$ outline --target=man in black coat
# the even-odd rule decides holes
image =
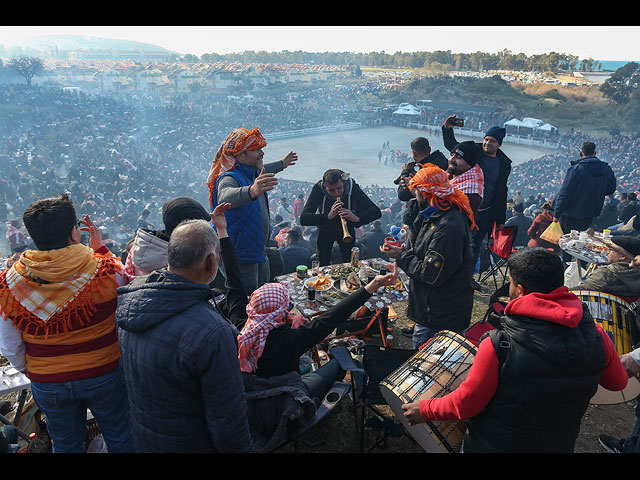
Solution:
[[[354,242],[345,242],[341,218],[346,221],[348,231],[354,240],[356,228],[381,218],[381,212],[378,206],[365,194],[357,183],[346,173],[338,169],[330,169],[325,172],[322,180],[314,185],[300,216],[301,226],[317,226],[317,254],[321,266],[330,264],[331,254],[334,243],[337,242],[342,256],[342,261],[346,263],[350,260],[351,252]]]
[[[364,247],[364,253],[360,258],[374,258],[379,257],[388,260],[388,258],[386,254],[380,252],[380,248],[384,243],[385,238],[389,235],[382,230],[382,224],[380,220],[377,220],[373,222],[370,230],[361,236],[360,241]]]
[[[282,274],[289,274],[296,271],[297,266],[301,265],[305,265],[310,268],[311,266],[311,258],[312,252],[305,247],[301,242],[301,235],[298,230],[292,229],[287,232],[286,239],[286,244],[278,249],[281,255],[283,263],[283,267]]]
[[[505,226],[509,227],[513,226],[517,227],[517,234],[513,244],[514,247],[519,248],[526,247],[530,239],[528,231],[533,222],[532,219],[524,214],[524,207],[522,203],[517,203],[512,208],[513,216],[507,220]]]
[[[449,184],[446,172],[437,167],[424,166],[412,179],[408,186],[415,192],[416,203],[419,209],[411,225],[406,247],[398,247],[385,243],[382,249],[410,277],[407,317],[416,324],[413,334],[413,345],[416,349],[438,332],[445,329],[461,333],[470,325],[474,294],[471,284],[473,269],[471,246],[471,228],[476,227],[472,222],[473,215],[467,196]]]
[[[413,161],[403,165],[400,176],[393,181],[398,185],[398,198],[403,201],[413,200],[414,196],[407,188],[408,182],[415,173],[415,167],[419,168],[427,163],[431,163],[446,171],[448,167],[448,160],[446,156],[438,150],[432,151],[428,140],[423,137],[417,137],[411,142],[411,146]]]
[[[483,141],[476,144],[482,149],[482,153],[479,157],[477,163],[483,171],[484,177],[484,192],[483,201],[475,218],[478,229],[474,234],[473,243],[473,258],[475,266],[481,252],[482,243],[492,232],[494,224],[498,230],[503,228],[506,220],[507,182],[511,169],[511,160],[500,148],[507,131],[504,128],[493,126],[486,131]],[[453,120],[457,117],[453,115],[446,119],[442,129],[444,146],[450,151],[459,143],[455,138],[453,130]]]

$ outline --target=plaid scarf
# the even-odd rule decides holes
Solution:
[[[452,204],[457,206],[459,210],[467,215],[471,223],[471,229],[477,229],[474,219],[474,215],[471,209],[468,198],[465,193],[456,188],[449,182],[447,173],[436,165],[427,162],[411,179],[408,186],[410,190],[418,190],[424,198],[430,200],[432,205],[441,210],[448,210]]]
[[[289,292],[285,285],[278,283],[270,283],[264,285],[253,292],[246,308],[248,319],[238,338],[240,368],[242,372],[251,373],[255,371],[258,360],[262,354],[269,331],[287,322],[286,314],[289,303]]]
[[[476,164],[474,167],[459,175],[453,177],[449,180],[450,184],[461,191],[466,194],[476,194],[483,198],[484,190],[484,176],[481,168]]]
[[[0,311],[6,318],[11,318],[17,327],[23,329],[30,324],[44,328],[47,335],[51,331],[67,330],[78,309],[89,312],[95,308],[90,294],[95,290],[100,291],[100,282],[111,281],[108,276],[102,274],[103,271],[115,272],[122,270],[114,257],[95,254],[91,248],[81,244],[76,244],[60,249],[46,251],[26,250],[11,267],[3,272],[0,284]]]
[[[236,161],[235,156],[244,151],[254,150],[265,147],[267,143],[257,127],[250,130],[239,128],[231,132],[223,142],[217,152],[211,165],[207,180],[207,185],[209,189],[209,200],[211,206],[212,204],[214,187],[217,179],[223,174],[236,166]]]

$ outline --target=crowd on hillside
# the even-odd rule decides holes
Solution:
[[[90,214],[110,239],[122,249],[135,232],[137,219],[145,208],[151,211],[148,221],[152,225],[161,223],[159,208],[168,198],[188,194],[206,206],[207,200],[204,181],[210,162],[229,129],[243,125],[259,125],[264,133],[298,129],[350,121],[368,121],[378,115],[370,110],[354,111],[343,108],[345,101],[355,100],[363,95],[380,96],[388,87],[382,82],[371,81],[355,86],[345,86],[237,102],[201,93],[194,96],[162,98],[143,94],[115,93],[108,97],[49,88],[0,85],[0,104],[4,113],[0,120],[0,221],[15,220],[31,201],[65,191],[70,193],[83,213]],[[577,157],[577,149],[586,136],[578,132],[566,132],[561,136],[558,151],[514,167],[508,181],[510,192],[543,194],[545,198],[552,198],[560,184],[570,160]],[[621,192],[638,191],[639,168],[635,156],[640,139],[617,135],[598,142],[598,155],[613,167]],[[390,149],[384,143],[377,162],[399,167],[411,157],[409,152]],[[501,113],[486,114],[465,114],[466,125],[475,128],[507,121]],[[374,197],[384,211],[395,203],[393,189],[376,189]],[[435,110],[424,113],[423,122],[438,127],[450,112]],[[294,199],[286,190],[294,181],[282,181],[274,198],[285,197],[291,206]],[[399,214],[390,219],[385,228],[401,221]],[[305,194],[311,190],[312,182],[302,182]]]
[[[232,103],[223,98],[204,95],[186,100],[178,96],[167,99],[138,94],[117,94],[110,97],[45,88],[30,88],[18,85],[0,85],[0,106],[3,111],[0,124],[0,222],[17,218],[32,201],[66,191],[70,193],[83,213],[90,214],[105,233],[122,247],[135,231],[137,218],[145,208],[151,209],[149,223],[160,223],[159,208],[167,199],[181,195],[188,195],[207,205],[205,180],[210,163],[229,129],[240,125],[259,124],[265,133],[305,128],[355,120],[354,113],[345,111],[342,106],[344,98],[356,97],[363,93],[376,94],[379,90],[373,82],[356,87],[344,87],[329,93],[321,90],[281,98],[271,97],[256,102]]]
[[[512,192],[519,190],[525,195],[541,193],[548,197],[552,197],[557,191],[571,162],[578,159],[578,152],[581,144],[592,137],[580,132],[568,132],[561,137],[558,149],[537,159],[514,166],[509,179],[509,187]],[[640,146],[640,137],[634,137],[623,135],[618,135],[597,140],[597,156],[610,165],[616,175],[618,192],[635,192],[640,190],[640,165],[637,153]]]

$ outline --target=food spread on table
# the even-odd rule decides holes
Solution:
[[[317,291],[322,291],[330,289],[332,286],[332,279],[328,276],[320,275],[316,277],[312,277],[304,281],[306,287],[310,289],[314,289]]]
[[[341,291],[333,289],[327,291],[322,293],[321,301],[332,306],[338,303],[348,296]]]
[[[344,285],[346,289],[350,292],[353,292],[357,290],[361,287],[361,283],[360,278],[357,274],[356,272],[351,272],[349,274],[344,281]]]
[[[590,235],[585,232],[579,232],[574,231],[564,235],[559,239],[558,244],[562,250],[579,259],[588,262],[598,264],[606,264],[609,251],[610,251],[609,240],[603,238],[601,234],[597,233]]]
[[[384,261],[377,259],[371,259],[365,261],[369,267],[373,272],[377,274],[381,269],[385,267],[386,263]]]
[[[395,284],[395,285],[386,286],[387,289],[392,290],[396,290],[401,291],[405,289],[404,285],[401,279],[399,277],[398,279]]]
[[[359,262],[359,266],[353,266],[349,263],[325,266],[321,268],[318,275],[301,280],[296,273],[280,276],[275,280],[284,282],[288,285],[291,299],[294,304],[302,314],[309,318],[313,315],[322,312],[335,305],[352,293],[366,285],[371,277],[379,274],[379,269],[386,267],[388,263],[381,259],[368,259]],[[406,299],[408,294],[406,286],[409,278],[401,271],[400,276],[395,285],[379,288],[363,305],[372,310],[379,309],[401,300]],[[310,288],[318,292],[314,300],[310,300],[307,294]]]
[[[340,279],[348,277],[352,273],[357,273],[360,271],[360,267],[356,267],[349,265],[338,265],[331,269],[331,276],[335,279]]]

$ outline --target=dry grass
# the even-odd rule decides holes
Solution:
[[[513,88],[524,93],[532,95],[541,96],[550,91],[555,90],[565,99],[570,102],[583,103],[588,103],[594,106],[604,107],[610,104],[610,100],[601,93],[600,89],[596,86],[589,88],[582,86],[573,86],[546,84],[541,82],[530,84],[516,82],[512,83]]]

